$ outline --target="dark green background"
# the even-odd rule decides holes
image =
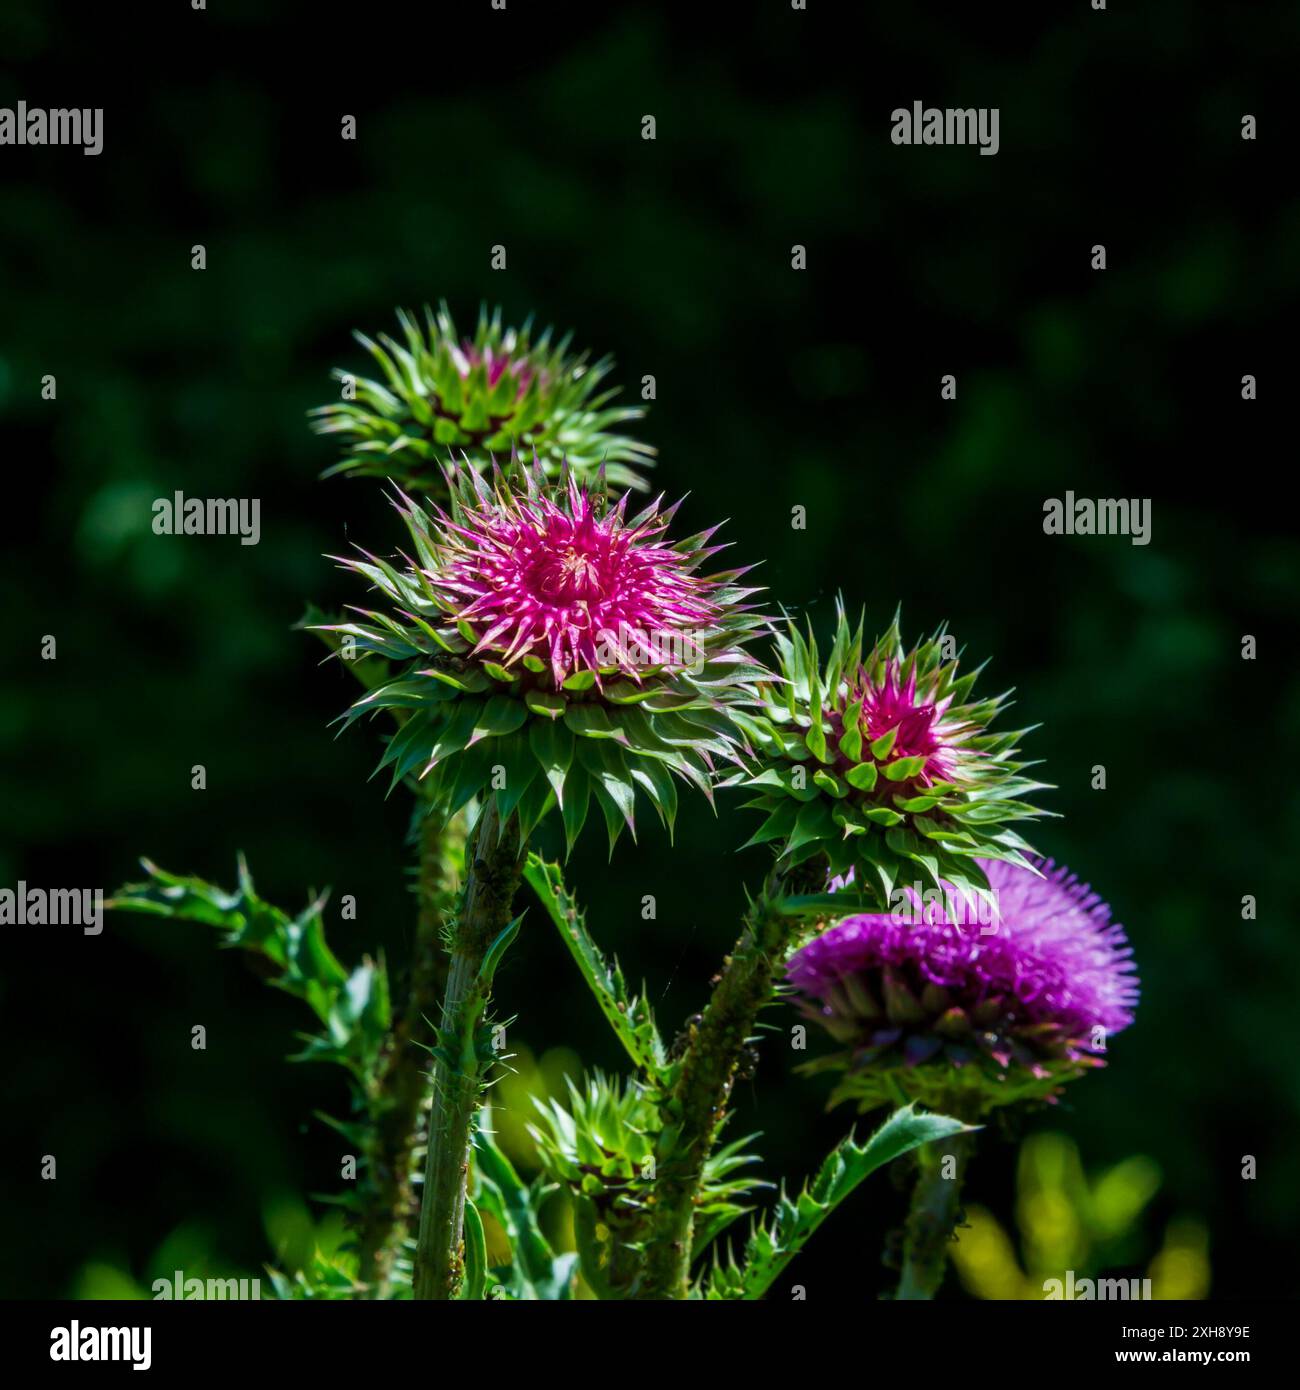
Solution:
[[[292,625],[309,597],[330,606],[357,595],[321,552],[398,543],[398,526],[371,483],[314,480],[334,454],[305,428],[304,411],[330,397],[329,367],[362,365],[348,331],[391,328],[393,308],[443,297],[467,320],[483,300],[575,330],[577,342],[617,353],[620,382],[656,376],[659,396],[644,427],[689,530],[730,517],[726,532],[778,601],[826,625],[837,590],[882,624],[900,599],[912,633],[945,619],[1016,703],[1054,792],[1037,843],[1093,881],[1131,932],[1145,988],[1136,1026],[1043,1125],[1067,1129],[1092,1167],[1145,1152],[1166,1176],[1139,1244],[1145,1261],[1169,1215],[1197,1213],[1211,1228],[1214,1295],[1294,1293],[1298,926],[1294,911],[1297,548],[1286,486],[1295,450],[1280,329],[1294,318],[1300,216],[1278,85],[1295,69],[1297,14],[1161,3],[1013,20],[989,7],[887,6],[861,23],[821,0],[803,14],[770,0],[722,22],[702,7],[526,5],[292,10],[218,0],[202,15],[179,3],[146,15],[10,0],[0,21],[0,104],[105,106],[105,152],[0,148],[0,420],[8,521],[0,588],[5,623],[0,711],[0,884],[115,886],[140,854],[228,883],[242,847],[266,896],[296,908],[312,885],[357,895],[361,916],[332,934],[347,959],[383,946],[400,969],[414,914],[404,880],[405,804],[369,782],[376,732],[331,733],[349,686]],[[101,937],[7,927],[0,983],[5,1123],[4,1291],[20,1295],[72,1293],[87,1261],[140,1277],[178,1226],[187,1261],[255,1271],[270,1252],[262,1212],[336,1186],[337,1143],[310,1112],[342,1104],[338,1078],[280,1062],[302,1017],[201,931],[115,918]],[[733,852],[754,827],[725,797],[718,818],[688,801],[673,851],[653,826],[606,861],[593,835],[573,866],[597,932],[647,984],[669,1028],[699,1007],[765,855]],[[498,985],[516,1047],[571,1047],[590,1065],[619,1060],[550,930],[535,911]],[[738,1102],[743,1126],[765,1130],[766,1177],[804,1174],[847,1125],[775,1040]],[[872,1298],[889,1284],[876,1252],[903,1199],[878,1179],[809,1247],[797,1274],[813,1296]],[[913,101],[1001,108],[1001,152],[892,146],[888,113]],[[152,535],[150,501],[173,493],[261,498],[262,544]],[[1043,536],[1043,500],[1064,494],[1153,499],[1153,542]],[[972,1172],[971,1195],[1009,1218],[1014,1150],[990,1144]],[[58,1183],[37,1178],[44,1153],[58,1155]],[[1240,400],[1244,372],[1258,375],[1260,400]],[[192,1024],[208,1026],[208,1051],[189,1050]],[[1238,138],[1245,112],[1259,118],[1258,142]],[[1089,270],[1093,243],[1107,245],[1109,270]],[[658,896],[658,921],[639,920],[644,893]],[[338,139],[344,113],[358,117],[357,142]],[[57,402],[39,400],[44,373],[58,376]],[[189,270],[192,244],[207,246],[208,270]],[[1241,1181],[1241,1155],[1257,1155],[1259,1179]],[[510,269],[488,270],[499,241]]]

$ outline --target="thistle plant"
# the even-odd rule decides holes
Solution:
[[[537,467],[518,480],[465,469],[449,477],[450,510],[427,510],[398,494],[414,555],[398,567],[372,556],[339,562],[367,578],[387,605],[326,629],[361,655],[378,655],[392,664],[391,676],[355,702],[344,723],[382,711],[401,712],[404,720],[378,764],[397,782],[412,776],[440,812],[452,815],[472,800],[480,806],[465,906],[449,933],[450,969],[435,1054],[434,1094],[415,1274],[416,1298],[451,1298],[459,1287],[466,1176],[474,1112],[492,1056],[482,1025],[493,972],[518,925],[509,918],[527,840],[549,809],[559,809],[568,846],[578,838],[593,800],[603,812],[611,850],[624,826],[634,833],[638,789],[671,829],[676,809],[675,776],[710,793],[715,758],[736,758],[741,736],[728,707],[754,703],[754,682],[764,674],[743,647],[765,624],[736,570],[705,574],[699,568],[722,547],[709,545],[713,531],[675,542],[667,534],[675,507],[661,512],[657,501],[628,519],[626,495],[613,507],[566,473],[550,488]]]
[[[384,382],[334,373],[343,384],[343,401],[311,412],[317,432],[341,436],[345,457],[326,473],[394,479],[403,486],[446,498],[447,466],[456,454],[466,469],[492,467],[493,452],[532,447],[538,467],[555,471],[560,464],[586,476],[596,470],[609,486],[645,487],[637,466],[651,463],[654,450],[621,431],[643,411],[610,404],[616,391],[602,386],[613,362],[569,354],[569,338],[553,345],[549,328],[534,341],[529,322],[520,329],[503,327],[499,309],[490,318],[483,309],[473,339],[460,337],[444,304],[436,314],[426,308],[423,331],[410,313],[398,311],[405,346],[381,334],[379,344],[357,334],[382,369]],[[439,803],[437,778],[413,783],[418,802],[411,840],[417,845],[420,909],[407,1006],[392,1038],[390,1088],[395,1098],[382,1129],[375,1159],[386,1193],[361,1240],[361,1274],[381,1297],[389,1290],[388,1273],[411,1206],[410,1165],[422,1114],[429,1109],[417,1052],[434,1041],[428,1018],[439,1013],[449,974],[440,939],[451,927],[455,897],[464,878],[464,845],[468,834],[462,797],[453,807]],[[367,689],[388,686],[389,656],[357,653],[313,610],[302,624],[316,631],[337,653],[347,644],[350,667]],[[452,1208],[452,1229],[461,1227],[461,1178],[444,1175],[444,1205]],[[491,942],[478,942],[461,961],[477,958],[481,970]],[[388,709],[400,730],[411,712],[404,704]],[[503,833],[514,834],[514,820],[497,818]],[[490,879],[494,874],[489,863],[470,857]],[[453,982],[459,994],[472,988],[463,977]],[[469,942],[475,931],[462,923],[461,934]],[[441,1095],[437,1104],[463,1107]]]
[[[539,1106],[546,1124],[534,1128],[548,1172],[569,1190],[574,1207],[579,1269],[586,1285],[604,1299],[758,1300],[823,1222],[878,1167],[931,1142],[966,1133],[967,1125],[945,1116],[901,1108],[863,1145],[851,1134],[834,1149],[794,1200],[782,1189],[775,1210],[767,1218],[754,1215],[740,1254],[721,1242],[732,1223],[749,1212],[760,1183],[736,1173],[755,1161],[746,1151],[755,1135],[716,1147],[727,1117],[726,1105],[759,1010],[773,998],[772,960],[751,949],[753,932],[762,930],[775,906],[751,909],[741,945],[725,966],[704,1015],[689,1026],[683,1048],[667,1049],[646,996],[630,992],[620,966],[604,956],[587,929],[585,916],[565,886],[560,867],[531,854],[524,875],[559,931],[637,1074],[618,1085],[597,1074],[570,1091],[570,1103]],[[795,900],[783,899],[780,907],[794,912]]]
[[[1027,845],[1006,823],[1041,814],[1015,797],[1038,789],[1012,757],[1019,734],[993,733],[988,728],[1006,697],[969,701],[977,672],[960,677],[944,631],[907,653],[896,622],[867,650],[861,621],[852,629],[841,603],[828,659],[823,667],[815,639],[790,622],[776,636],[776,674],[760,686],[760,712],[746,721],[752,752],[741,773],[729,780],[754,793],[748,805],[767,814],[750,844],[773,843],[777,860],[751,905],[740,937],[689,1040],[666,1104],[675,1140],[660,1171],[658,1218],[647,1284],[656,1296],[681,1297],[688,1288],[696,1203],[705,1166],[724,1122],[729,1098],[761,1010],[773,1000],[782,983],[783,962],[798,940],[847,900],[831,893],[835,875],[851,880],[860,905],[885,905],[905,870],[938,885],[941,873],[968,893],[988,890],[987,880],[973,856],[980,851],[1021,864]]]
[[[480,468],[513,451],[536,454],[547,474],[557,475],[563,465],[585,482],[603,467],[611,487],[645,490],[644,470],[653,464],[654,449],[622,431],[645,413],[638,407],[613,404],[616,389],[606,385],[614,361],[570,353],[570,335],[556,342],[549,328],[534,338],[530,320],[518,328],[503,326],[501,310],[481,311],[473,336],[460,335],[445,304],[435,312],[426,307],[422,321],[399,309],[400,340],[381,333],[376,341],[359,332],[355,336],[380,368],[381,380],[337,370],[333,374],[343,385],[344,399],[310,412],[315,431],[339,437],[345,456],[326,472],[394,481],[409,491],[440,494],[447,460],[466,457]]]
[[[803,947],[789,962],[788,977],[804,1015],[820,1024],[843,1049],[806,1067],[812,1073],[831,1071],[841,1077],[830,1102],[853,1101],[863,1113],[898,1100],[919,1101],[970,1121],[982,1119],[998,1107],[1055,1099],[1064,1084],[1103,1064],[1108,1038],[1131,1024],[1139,990],[1131,948],[1105,903],[1067,870],[1037,859],[1024,867],[1001,861],[981,861],[995,909],[989,917],[951,890],[929,901],[907,889],[892,913],[848,916]],[[942,1278],[969,1140],[953,1145],[953,1172],[945,1177],[931,1152],[922,1157],[908,1230],[900,1297],[929,1297]]]
[[[353,1249],[273,1280],[282,1297],[565,1300],[583,1290],[602,1300],[758,1299],[873,1171],[903,1160],[916,1175],[898,1297],[934,1295],[960,1203],[960,1175],[979,1126],[993,1114],[1052,1102],[1064,1084],[1100,1065],[1108,1038],[1132,1021],[1137,986],[1125,937],[1090,890],[1037,856],[1017,828],[1043,815],[1019,733],[998,728],[1009,697],[978,695],[945,628],[909,649],[895,619],[871,645],[840,604],[825,660],[810,626],[767,618],[746,569],[721,562],[716,528],[680,535],[676,505],[631,503],[654,451],[621,432],[641,411],[611,404],[610,367],[487,315],[463,338],[444,307],[420,322],[401,312],[401,338],[359,339],[381,368],[374,381],[339,372],[344,398],[313,413],[314,427],[345,445],[334,473],[384,479],[406,535],[403,552],[334,557],[371,595],[337,618],[311,608],[304,623],[357,680],[343,728],[373,719],[383,733],[376,771],[412,796],[418,921],[404,988],[393,988],[383,958],[347,970],[324,942],[321,896],[295,917],[261,901],[242,864],[236,892],[158,870],[118,893],[114,907],[215,925],[316,1014],[302,1058],[342,1064],[351,1080],[351,1112],[332,1124],[362,1158],[359,1182],[342,1200],[353,1222]],[[769,847],[730,952],[674,1036],[598,942],[564,874],[588,822],[602,824],[610,853],[648,802],[671,840],[682,786],[706,797],[738,787],[764,819],[748,844]],[[627,1058],[623,1073],[592,1072],[537,1107],[531,1132],[542,1173],[524,1179],[499,1141],[485,1096],[502,1055],[504,1023],[492,1015],[500,965],[524,928],[526,884]],[[833,1076],[831,1099],[873,1116],[870,1134],[847,1133],[798,1185],[761,1177],[756,1135],[727,1138],[736,1084],[757,1074],[763,1013],[785,997],[834,1044],[802,1070],[811,1089]],[[551,1200],[570,1204],[574,1250],[544,1234]]]

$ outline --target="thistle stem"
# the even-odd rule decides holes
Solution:
[[[971,1146],[971,1135],[958,1135],[941,1144],[926,1145],[916,1151],[917,1175],[905,1230],[903,1266],[896,1300],[930,1300],[938,1293],[945,1275],[949,1248],[959,1213],[962,1184]]]
[[[414,1297],[418,1300],[446,1300],[455,1298],[463,1272],[462,1249],[463,1220],[473,1124],[488,1066],[480,1058],[475,1035],[482,1022],[490,981],[483,978],[483,966],[490,947],[511,920],[511,907],[520,879],[524,849],[514,815],[503,824],[492,796],[479,817],[472,854],[467,864],[464,904],[450,935],[450,960],[439,1031],[418,1239],[414,1270]]]
[[[394,1025],[385,1064],[376,1088],[376,1131],[369,1162],[374,1190],[363,1214],[358,1240],[360,1282],[366,1285],[372,1298],[383,1299],[390,1294],[395,1259],[405,1240],[415,1208],[411,1177],[412,1162],[427,1107],[427,1053],[434,1043],[433,1025],[446,983],[446,958],[441,933],[455,911],[463,869],[466,827],[463,814],[447,817],[421,803],[418,810],[417,917],[406,1008]]]
[[[792,888],[789,872],[774,868],[745,918],[745,928],[719,976],[706,1009],[691,1031],[676,1083],[662,1108],[664,1132],[676,1136],[669,1151],[659,1156],[654,1193],[654,1211],[642,1285],[636,1296],[641,1299],[684,1299],[688,1297],[695,1210],[707,1162],[727,1115],[726,1108],[760,1010],[773,999],[789,946],[803,926],[798,917],[781,912],[780,900]],[[824,877],[824,869],[804,865],[793,871],[800,879]]]

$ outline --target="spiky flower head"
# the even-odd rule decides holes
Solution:
[[[574,1200],[575,1235],[583,1276],[601,1298],[626,1298],[636,1293],[655,1192],[656,1158],[663,1122],[660,1107],[644,1085],[634,1080],[622,1081],[593,1072],[580,1087],[569,1081],[569,1104],[534,1099],[542,1124],[528,1125],[546,1176],[567,1186]],[[757,1161],[745,1148],[755,1136],[750,1135],[715,1150],[706,1159],[695,1215],[697,1240],[701,1246],[748,1209],[743,1200],[764,1183],[737,1173]]]
[[[1023,864],[1028,846],[1009,824],[1044,813],[1020,799],[1045,785],[1021,775],[1029,765],[1014,759],[1023,732],[991,732],[989,726],[1006,703],[1006,694],[974,701],[969,697],[979,670],[958,677],[958,652],[944,628],[909,652],[903,648],[897,621],[865,652],[862,620],[852,629],[841,603],[829,657],[823,667],[811,630],[806,637],[792,621],[777,639],[779,679],[763,687],[763,714],[752,737],[758,758],[738,783],[758,793],[749,804],[768,816],[750,843],[776,842],[782,858],[792,865],[824,853],[834,873],[854,876],[855,891],[884,905],[899,882],[952,883],[964,892],[985,886],[978,859],[995,858]]]
[[[337,370],[332,375],[352,387],[352,396],[310,412],[315,431],[340,437],[346,455],[325,474],[343,473],[391,479],[406,490],[443,498],[445,461],[463,457],[482,469],[495,457],[535,453],[545,471],[554,477],[565,462],[580,479],[594,478],[603,464],[609,485],[618,489],[645,489],[641,470],[652,465],[654,449],[622,432],[627,423],[644,415],[642,408],[610,404],[617,390],[602,386],[614,364],[609,356],[596,361],[569,352],[570,336],[553,343],[550,328],[534,339],[529,319],[521,328],[503,327],[499,308],[490,317],[482,310],[474,337],[462,337],[444,303],[436,313],[426,307],[423,326],[407,311],[398,311],[402,342],[382,333],[377,342],[359,333],[355,335],[381,368],[382,379],[372,379]]]
[[[844,1070],[834,1100],[852,1098],[865,1110],[888,1102],[918,1099],[935,1108],[951,1105],[965,1118],[1001,1104],[1051,1096],[1062,1083],[1101,1063],[1108,1037],[1132,1023],[1139,990],[1131,948],[1105,903],[1067,870],[1041,860],[1028,867],[985,859],[990,896],[900,888],[890,913],[849,916],[794,954],[787,971],[805,1014],[823,1026],[847,1050],[813,1064],[812,1070]]]
[[[339,562],[367,578],[385,601],[382,609],[355,609],[356,621],[325,625],[347,656],[375,655],[391,663],[380,682],[349,711],[344,721],[388,709],[402,722],[379,764],[392,769],[393,785],[408,776],[423,780],[430,795],[452,811],[486,790],[495,791],[502,818],[517,810],[525,834],[556,804],[571,848],[594,799],[604,814],[612,846],[624,825],[634,831],[634,792],[639,788],[671,828],[676,806],[675,775],[710,795],[717,759],[735,761],[744,737],[736,716],[754,704],[756,683],[768,674],[744,647],[768,622],[749,601],[758,590],[740,585],[743,569],[703,573],[700,566],[724,547],[710,543],[716,529],[676,541],[667,534],[677,505],[662,510],[658,500],[629,518],[626,493],[614,506],[567,474],[550,486],[537,468],[519,480],[463,469],[449,476],[450,509],[425,509],[400,493],[397,502],[415,553],[396,567],[371,555]]]

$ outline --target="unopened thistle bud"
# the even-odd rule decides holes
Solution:
[[[333,375],[353,388],[345,400],[310,411],[315,431],[341,437],[346,456],[325,474],[343,473],[390,479],[405,490],[445,498],[444,468],[450,458],[465,459],[479,469],[490,467],[492,457],[535,454],[544,471],[554,478],[565,463],[580,480],[593,480],[602,466],[612,489],[646,489],[642,471],[653,464],[654,449],[622,432],[628,423],[644,415],[642,408],[610,404],[617,390],[603,385],[614,364],[609,356],[594,362],[569,352],[570,337],[554,342],[549,328],[534,340],[529,319],[521,328],[503,327],[499,308],[490,318],[484,309],[472,338],[461,337],[444,303],[436,313],[426,307],[423,326],[405,310],[398,313],[402,342],[381,333],[377,342],[359,333],[355,336],[381,368],[380,380],[336,370]]]
[[[823,667],[814,639],[791,624],[777,640],[779,680],[763,687],[763,714],[752,739],[758,756],[739,783],[757,793],[749,805],[768,814],[750,843],[773,842],[789,864],[824,852],[834,873],[854,876],[855,890],[885,906],[898,883],[952,884],[965,893],[986,886],[978,860],[998,858],[1023,865],[1029,847],[1010,825],[1045,813],[1021,799],[1045,785],[1021,775],[1028,765],[1014,760],[1020,732],[992,732],[989,726],[1006,703],[1006,695],[972,701],[970,695],[979,670],[959,677],[943,631],[908,652],[903,647],[896,622],[864,653],[862,623],[852,630],[841,605],[831,652]]]

